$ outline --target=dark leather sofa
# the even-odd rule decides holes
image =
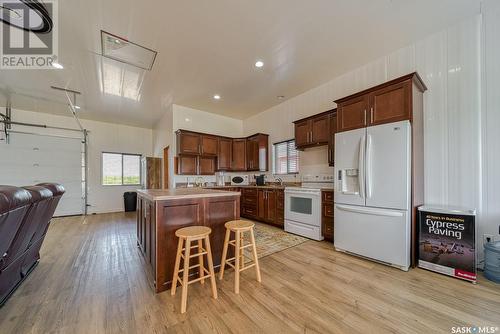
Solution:
[[[64,189],[60,184],[44,183],[35,186],[17,187],[0,185],[0,306],[2,306],[10,296],[36,266],[40,257],[39,252],[48,229],[49,225],[60,199],[64,193]]]

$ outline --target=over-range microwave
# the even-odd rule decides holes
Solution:
[[[247,175],[232,175],[231,178],[231,185],[249,185],[249,176]]]

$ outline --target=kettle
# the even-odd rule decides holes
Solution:
[[[260,174],[262,175],[256,175],[255,177],[257,187],[258,186],[264,186],[265,184],[265,174]]]

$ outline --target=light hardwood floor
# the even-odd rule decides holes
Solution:
[[[240,295],[233,293],[233,272],[228,269],[222,282],[217,279],[219,296],[217,300],[212,299],[209,285],[193,284],[189,288],[187,313],[180,315],[180,293],[173,298],[168,291],[155,295],[147,282],[135,240],[135,215],[119,213],[58,219],[52,223],[42,250],[41,263],[0,311],[0,333],[171,333],[210,332],[223,333],[385,333],[450,333],[452,326],[500,326],[500,287],[481,277],[478,286],[418,269],[412,270],[408,273],[336,252],[330,243],[309,241],[261,259],[262,284],[256,283],[254,270],[242,273]]]

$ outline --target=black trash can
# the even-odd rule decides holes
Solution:
[[[137,193],[135,192],[125,192],[124,195],[124,204],[125,212],[131,212],[136,211],[137,201]]]

